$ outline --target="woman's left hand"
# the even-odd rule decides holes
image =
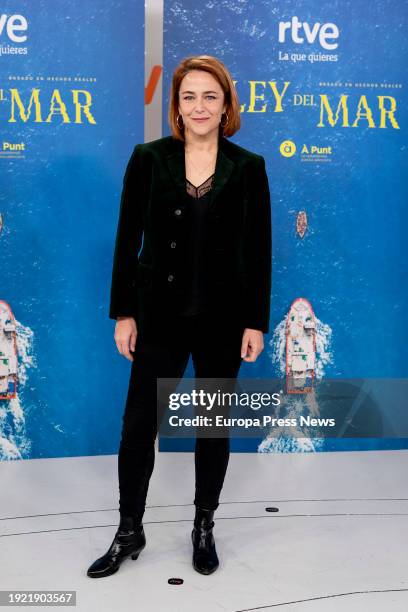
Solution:
[[[264,348],[263,331],[246,328],[244,331],[241,348],[241,357],[244,361],[249,362],[255,362],[257,358]]]

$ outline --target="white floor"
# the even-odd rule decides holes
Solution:
[[[115,575],[100,580],[86,577],[86,568],[109,547],[117,527],[117,456],[33,460],[0,463],[1,484],[0,527],[0,590],[76,590],[77,610],[88,612],[201,612],[269,610],[274,609],[297,612],[384,612],[408,612],[408,506],[407,451],[380,452],[303,454],[232,454],[219,509],[216,513],[214,532],[220,563],[219,569],[211,576],[202,576],[192,569],[190,536],[193,516],[194,461],[191,453],[157,453],[144,521],[147,545],[137,561],[126,560]],[[167,584],[170,577],[182,578],[184,582],[178,586]],[[264,510],[271,506],[280,508],[276,514]]]

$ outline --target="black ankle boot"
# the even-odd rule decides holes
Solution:
[[[192,532],[193,554],[193,566],[195,570],[202,574],[208,575],[215,571],[219,566],[219,562],[216,551],[214,538],[212,532],[214,525],[213,519],[214,511],[196,507],[196,513],[194,521],[194,527]]]
[[[145,536],[142,523],[134,517],[130,516],[121,516],[119,526],[114,539],[108,551],[101,557],[96,560],[88,569],[87,574],[89,577],[96,578],[108,576],[117,572],[123,560],[130,555],[133,560],[136,560],[146,544]]]

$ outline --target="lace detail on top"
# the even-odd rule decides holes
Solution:
[[[200,185],[196,187],[186,178],[186,187],[188,194],[195,198],[199,198],[209,191],[211,190],[214,177],[214,173]]]

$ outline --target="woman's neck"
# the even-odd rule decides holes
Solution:
[[[189,152],[194,151],[201,153],[207,153],[209,154],[217,150],[218,146],[218,142],[219,138],[218,133],[210,134],[209,136],[199,137],[190,133],[186,132],[184,136],[185,140],[185,150]]]

